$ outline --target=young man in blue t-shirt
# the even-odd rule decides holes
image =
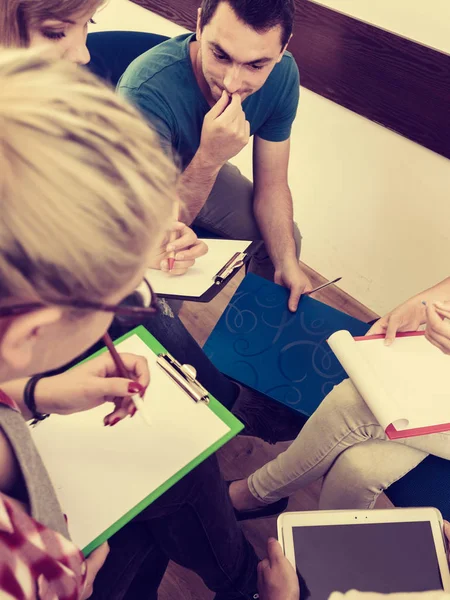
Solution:
[[[265,276],[273,276],[275,281],[290,289],[289,309],[296,310],[300,294],[312,288],[309,279],[301,269],[298,260],[301,236],[293,220],[292,198],[287,176],[290,147],[290,134],[299,99],[299,77],[296,63],[286,48],[292,33],[295,0],[203,0],[198,16],[197,33],[178,36],[146,52],[132,63],[119,83],[119,91],[137,105],[158,132],[164,146],[171,149],[181,162],[180,194],[183,206],[182,221],[192,222],[224,237],[246,239],[263,239],[267,250],[260,253],[251,270]],[[247,145],[253,134],[253,185],[227,162]]]

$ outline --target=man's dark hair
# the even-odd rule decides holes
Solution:
[[[227,2],[241,21],[254,29],[258,32],[265,32],[274,27],[280,25],[282,28],[282,37],[281,41],[283,47],[287,44],[292,33],[295,10],[295,5],[294,0],[202,0],[201,11],[200,28],[202,29],[210,22],[216,11],[218,6],[222,2]]]

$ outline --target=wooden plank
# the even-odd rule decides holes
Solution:
[[[289,47],[296,59],[301,73],[301,85],[333,101],[450,159],[450,56],[330,9],[309,0],[296,0],[297,10],[293,39]],[[136,3],[188,29],[194,30],[197,10],[201,0],[166,0],[162,3],[157,0],[132,0]]]
[[[450,159],[450,56],[309,1],[299,1],[296,17],[295,35],[290,48],[299,63],[302,85],[315,92]]]

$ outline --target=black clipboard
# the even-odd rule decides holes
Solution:
[[[235,254],[236,260],[232,262],[233,256],[216,275],[216,280],[211,280],[211,287],[206,290],[201,296],[186,296],[175,294],[170,294],[158,293],[158,297],[166,299],[177,299],[183,301],[190,301],[194,302],[207,303],[214,299],[237,273],[243,265],[244,267],[261,247],[263,243],[262,241],[253,241],[246,249],[243,253],[235,253],[237,254],[245,254],[241,261]]]

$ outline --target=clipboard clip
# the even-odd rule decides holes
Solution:
[[[196,402],[203,402],[207,405],[210,400],[208,391],[196,380],[197,374],[195,368],[190,365],[180,363],[169,354],[167,353],[160,353],[157,358],[157,364]]]
[[[247,253],[243,252],[236,252],[218,272],[213,278],[214,284],[218,285],[222,284],[225,279],[235,270],[242,267],[247,256]]]

